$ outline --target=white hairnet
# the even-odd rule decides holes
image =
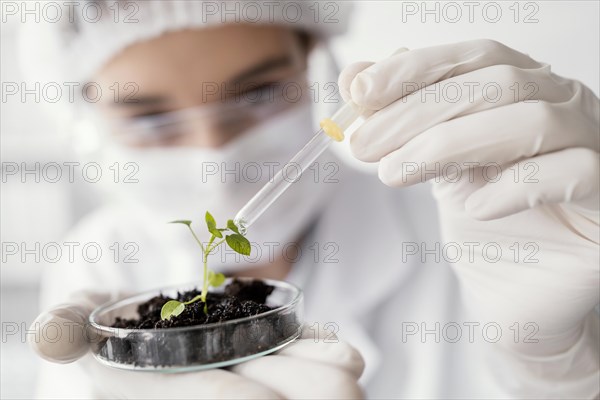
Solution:
[[[324,39],[345,31],[351,7],[348,3],[292,1],[209,1],[187,0],[126,1],[122,0],[89,0],[69,2],[52,2],[55,9],[45,11],[45,17],[38,23],[25,24],[21,37],[21,52],[20,56],[25,77],[34,81],[83,82],[90,79],[98,70],[117,54],[134,43],[154,38],[170,31],[219,25],[226,23],[271,24],[282,25],[307,32]]]

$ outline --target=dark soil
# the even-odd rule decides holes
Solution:
[[[275,288],[259,280],[235,280],[225,287],[223,294],[211,293],[207,296],[208,314],[204,314],[204,302],[198,301],[186,306],[183,313],[166,321],[161,321],[160,314],[162,305],[173,298],[162,295],[157,296],[139,305],[137,310],[139,315],[138,319],[125,319],[117,317],[112,327],[132,329],[130,333],[107,337],[96,336],[97,340],[92,340],[96,355],[103,360],[113,363],[122,364],[126,368],[134,367],[179,369],[210,364],[226,362],[266,351],[287,342],[295,333],[300,332],[301,322],[293,313],[274,314],[236,324],[217,324],[213,327],[173,331],[169,328],[192,326],[228,321],[256,315],[271,310],[264,302]],[[187,301],[201,293],[196,290],[179,293],[176,300]],[[159,329],[153,332],[147,329]]]
[[[154,329],[191,326],[226,321],[256,315],[273,309],[265,305],[266,299],[272,292],[274,287],[258,280],[248,281],[235,280],[226,286],[223,294],[209,293],[207,297],[208,313],[204,313],[204,302],[198,301],[186,306],[182,314],[163,321],[160,316],[162,307],[167,301],[176,300],[183,302],[188,301],[201,293],[198,289],[181,293],[175,298],[162,295],[157,296],[138,306],[139,319],[124,319],[117,317],[112,327],[131,329]]]

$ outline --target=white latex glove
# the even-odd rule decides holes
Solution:
[[[444,244],[461,250],[444,257],[453,264],[467,294],[467,299],[481,317],[480,323],[492,321],[500,324],[504,332],[496,353],[510,371],[503,379],[506,390],[517,396],[591,398],[599,393],[598,315],[592,309],[599,303],[599,101],[582,83],[554,75],[548,66],[494,41],[479,40],[410,51],[402,49],[380,63],[355,63],[342,72],[339,81],[342,96],[369,110],[367,120],[351,137],[351,149],[359,160],[379,163],[379,177],[386,185],[400,187],[431,180],[439,208]],[[521,336],[516,341],[510,327],[519,322]],[[539,343],[524,343],[524,336],[536,330],[533,336]],[[501,176],[495,176],[496,166],[502,166]],[[496,261],[497,248],[503,253]],[[500,97],[494,87],[502,89]],[[428,257],[420,253],[414,257]]]
[[[276,353],[227,368],[196,372],[171,374],[120,370],[105,366],[98,362],[88,353],[89,345],[84,339],[83,331],[91,311],[98,305],[110,299],[105,294],[79,293],[70,304],[62,305],[40,315],[33,323],[28,341],[37,354],[49,361],[60,363],[78,362],[91,377],[97,387],[116,398],[140,398],[181,399],[185,398],[230,399],[234,398],[255,399],[363,398],[362,391],[357,382],[364,368],[362,357],[355,349],[328,332],[322,331],[318,332],[305,328],[301,338]],[[75,332],[61,335],[61,340],[56,341],[53,333],[51,341],[45,340],[43,333],[49,326],[62,328],[62,332]]]

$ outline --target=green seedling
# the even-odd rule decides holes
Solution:
[[[219,246],[225,242],[233,250],[240,254],[248,256],[251,251],[251,246],[249,241],[240,233],[238,228],[232,220],[228,220],[225,228],[218,228],[214,217],[207,211],[205,217],[206,225],[211,236],[206,246],[201,242],[191,226],[192,221],[186,220],[182,220],[172,221],[171,223],[186,225],[202,251],[203,267],[203,284],[201,294],[186,302],[182,302],[175,300],[171,300],[164,304],[161,310],[161,319],[166,320],[179,315],[185,310],[185,306],[200,301],[204,302],[204,312],[208,314],[208,309],[206,301],[209,286],[214,287],[218,287],[223,284],[225,277],[222,273],[216,273],[208,268],[208,256]],[[230,235],[225,233],[230,231]]]

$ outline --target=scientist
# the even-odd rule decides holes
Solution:
[[[71,241],[121,247],[120,257],[105,257],[99,262],[62,263],[46,267],[42,290],[43,312],[34,323],[30,344],[45,360],[71,365],[44,364],[39,384],[39,396],[145,398],[355,398],[494,398],[593,398],[599,395],[598,316],[594,308],[599,303],[599,103],[593,92],[579,82],[556,76],[548,65],[492,40],[479,40],[412,50],[402,48],[381,62],[358,62],[345,68],[338,79],[341,96],[363,108],[366,121],[349,139],[353,155],[361,161],[378,162],[378,179],[345,166],[332,154],[325,154],[247,233],[255,248],[251,259],[222,254],[214,266],[230,274],[290,280],[305,290],[307,327],[303,339],[278,353],[229,368],[182,374],[139,373],[112,369],[91,360],[83,339],[44,340],[44,326],[83,324],[94,306],[122,293],[199,280],[199,253],[186,231],[164,222],[184,218],[200,224],[207,209],[221,221],[232,217],[267,180],[275,165],[283,165],[315,132],[311,79],[335,68],[322,50],[330,37],[344,31],[348,8],[342,4],[337,24],[315,22],[309,3],[296,2],[302,18],[291,22],[274,13],[273,20],[231,23],[202,14],[203,2],[137,2],[136,23],[117,23],[112,12],[95,22],[79,18],[34,26],[23,38],[28,66],[67,82],[94,82],[87,89],[119,87],[76,111],[78,118],[99,129],[105,137],[104,158],[132,166],[133,182],[108,185],[108,202],[81,220],[69,236]],[[430,94],[451,87],[472,88],[468,95],[431,101]],[[489,82],[504,90],[480,90]],[[88,2],[108,10],[105,2]]]

